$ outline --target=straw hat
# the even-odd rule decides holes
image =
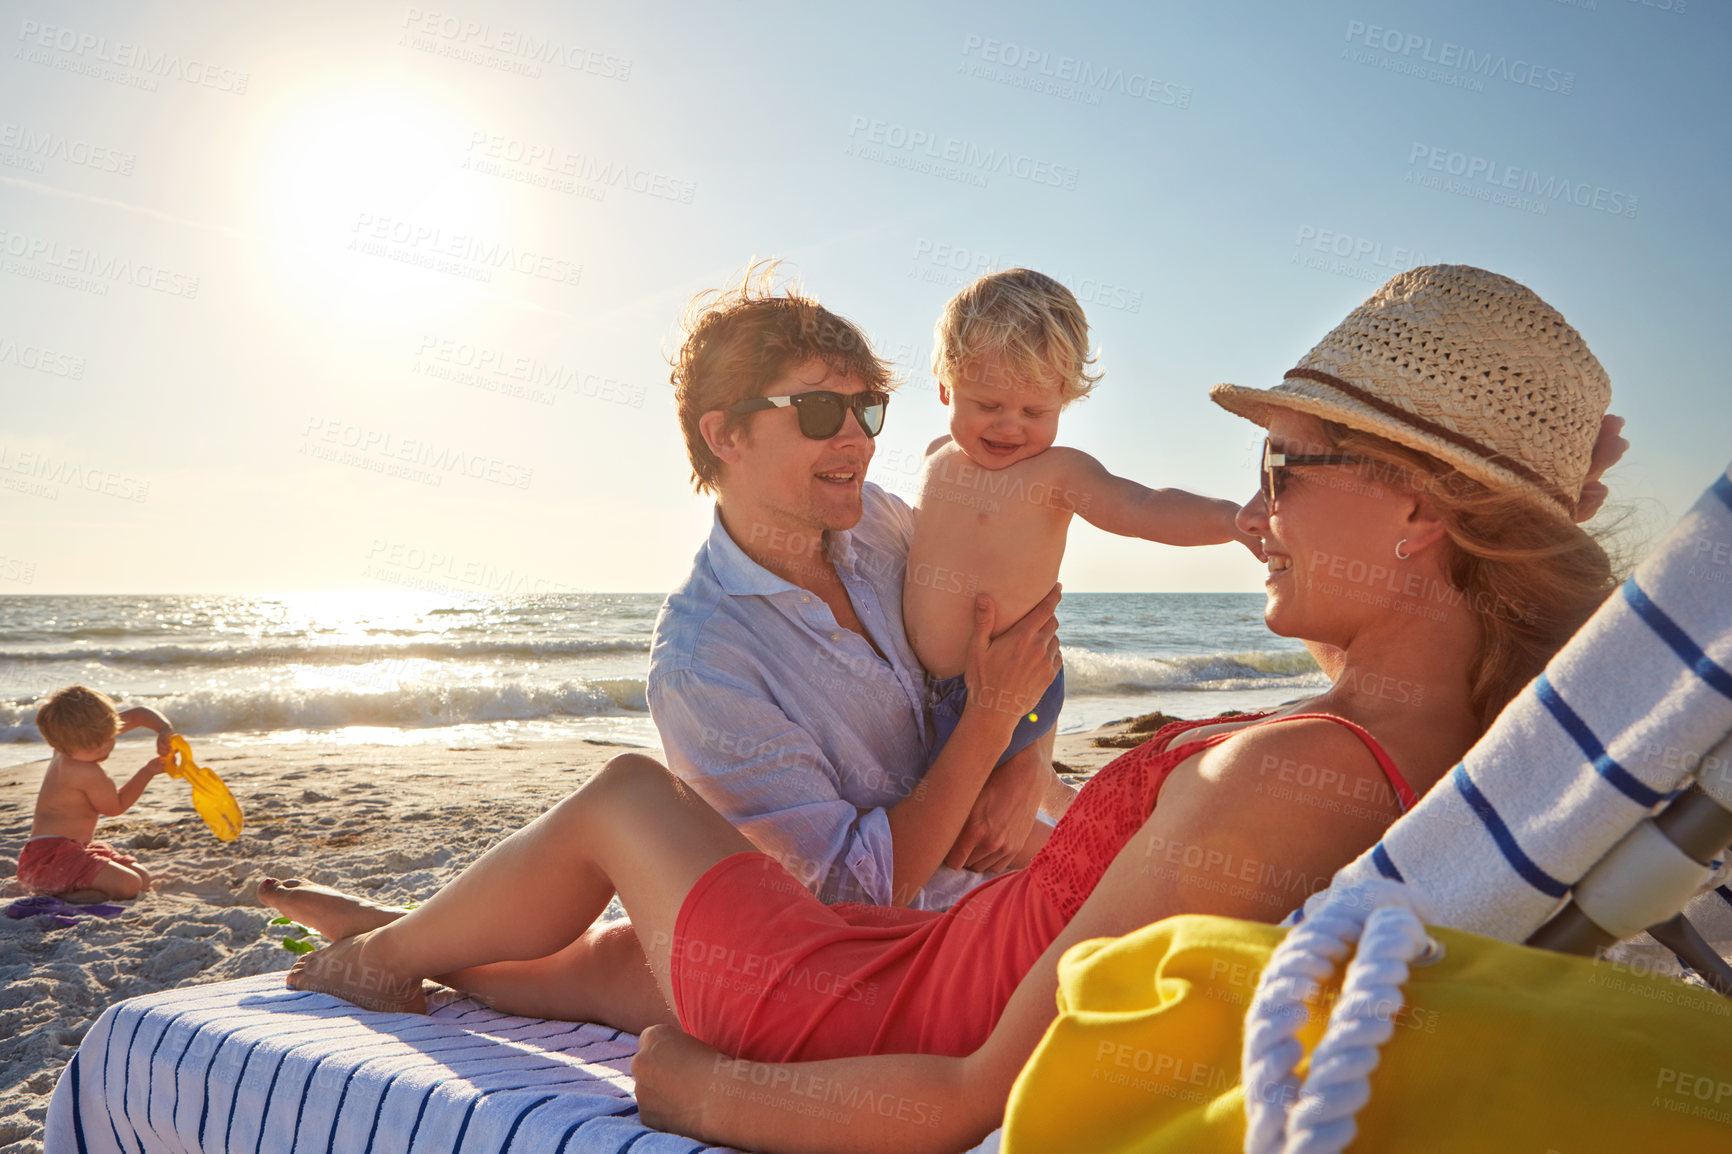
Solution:
[[[1573,327],[1531,290],[1508,278],[1469,266],[1436,265],[1411,269],[1392,278],[1305,355],[1276,388],[1262,390],[1221,383],[1210,390],[1212,399],[1230,411],[1266,426],[1277,408],[1308,413],[1426,452],[1491,488],[1513,492],[1572,522],[1611,389],[1607,374]]]

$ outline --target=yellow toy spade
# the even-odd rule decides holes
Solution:
[[[232,841],[239,837],[243,824],[242,811],[228,788],[213,771],[194,763],[189,743],[178,733],[170,738],[172,750],[165,769],[169,775],[187,780],[191,787],[194,808],[219,840]]]

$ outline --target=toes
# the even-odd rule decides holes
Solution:
[[[426,1004],[421,981],[417,978],[401,978],[364,961],[356,938],[348,940],[298,958],[286,976],[286,982],[291,988],[336,996],[366,1010],[390,1013],[405,1012],[426,1013]]]
[[[297,959],[285,975],[285,984],[293,989],[300,990],[307,988],[309,970],[307,959],[312,955],[303,955]]]

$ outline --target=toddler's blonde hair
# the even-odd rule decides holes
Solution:
[[[1057,382],[1064,406],[1088,394],[1102,374],[1089,371],[1095,359],[1089,352],[1087,319],[1075,296],[1057,280],[1033,270],[1018,268],[981,275],[950,300],[936,327],[933,366],[935,377],[947,384],[976,379],[978,361],[990,356],[1010,379],[997,384]]]
[[[118,733],[121,723],[112,700],[102,693],[81,685],[76,685],[57,690],[36,711],[35,724],[45,741],[56,750],[66,753],[76,750],[88,750],[102,745]]]

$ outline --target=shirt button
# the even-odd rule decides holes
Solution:
[[[830,636],[830,640],[833,642],[839,642],[840,638],[839,633],[832,633]]]
[[[810,596],[803,595],[801,598],[801,603],[805,604],[810,602],[811,600]]]

